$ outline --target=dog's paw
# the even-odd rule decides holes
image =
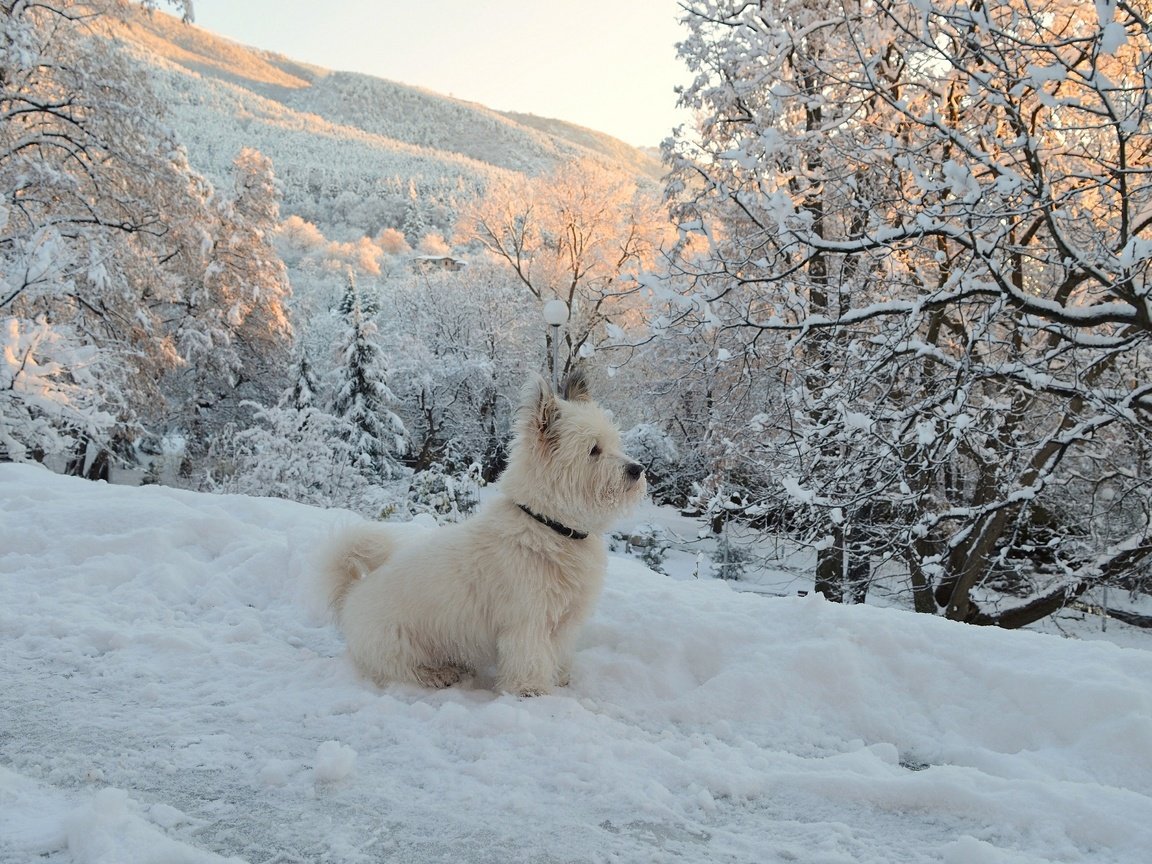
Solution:
[[[557,680],[557,686],[562,687],[568,687],[571,682],[571,675],[566,671],[558,673]]]
[[[525,687],[517,690],[517,695],[521,698],[530,698],[545,695],[549,692],[548,689],[541,687]]]
[[[441,689],[449,687],[459,682],[463,676],[462,668],[455,666],[433,667],[425,667],[416,669],[416,677],[423,686],[435,689]]]

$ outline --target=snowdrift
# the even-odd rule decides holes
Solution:
[[[1152,653],[1025,632],[985,630],[892,610],[740,594],[717,582],[678,582],[614,557],[597,614],[582,634],[571,688],[531,701],[493,693],[488,678],[438,693],[405,686],[379,689],[355,676],[312,580],[312,556],[334,527],[357,517],[279,501],[94,484],[26,466],[0,464],[0,861],[96,862],[437,861],[965,862],[1145,862],[1152,845]]]

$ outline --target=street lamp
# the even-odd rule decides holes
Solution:
[[[543,316],[545,321],[551,329],[552,339],[552,384],[554,392],[559,393],[560,389],[559,374],[559,334],[560,328],[568,319],[569,310],[565,302],[559,299],[553,299],[546,302],[543,307]]]

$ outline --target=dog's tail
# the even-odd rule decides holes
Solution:
[[[323,556],[322,571],[327,584],[329,604],[334,613],[339,614],[343,606],[347,593],[355,581],[385,563],[392,553],[395,545],[394,540],[388,528],[374,523],[366,523],[344,529],[333,538]]]

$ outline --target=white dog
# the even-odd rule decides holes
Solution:
[[[567,381],[563,400],[537,375],[527,382],[518,411],[508,465],[493,496],[469,521],[431,531],[366,523],[339,536],[325,562],[331,600],[354,662],[364,674],[380,684],[404,680],[436,688],[449,686],[495,661],[500,689],[529,697],[567,684],[576,629],[589,616],[601,588],[607,561],[602,533],[646,492],[642,467],[622,453],[619,434],[609,417],[590,399],[583,376],[575,372]]]

